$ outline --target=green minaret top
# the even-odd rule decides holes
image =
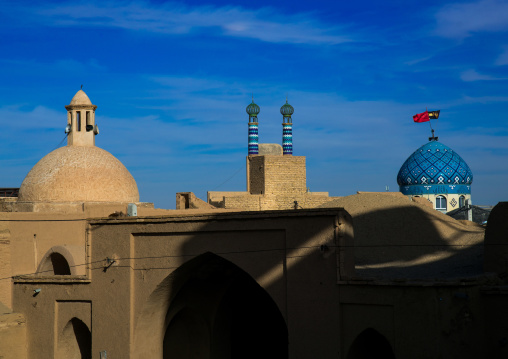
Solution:
[[[287,99],[286,98],[286,102],[280,109],[280,113],[285,117],[290,117],[294,112],[294,108],[289,104]]]
[[[252,98],[252,103],[247,106],[246,111],[249,115],[251,117],[257,116],[258,115],[260,111],[260,107],[256,104],[255,103],[253,99]]]

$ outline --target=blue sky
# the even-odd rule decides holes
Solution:
[[[261,110],[259,117],[260,142],[281,144],[282,118],[278,110],[287,97],[296,110],[293,116],[294,155],[307,156],[307,184],[311,191],[329,191],[331,195],[342,196],[364,191],[397,190],[396,176],[401,165],[431,135],[428,123],[414,124],[411,116],[427,109],[441,110],[441,117],[433,125],[440,140],[461,155],[475,174],[472,190],[473,203],[489,205],[508,200],[508,2],[491,0],[454,2],[438,1],[266,1],[162,2],[138,1],[37,2],[0,0],[0,125],[0,187],[18,187],[32,166],[47,153],[59,146],[64,136],[66,106],[81,85],[96,106],[96,121],[101,131],[95,142],[121,160],[137,180],[142,201],[154,202],[157,208],[175,208],[175,192],[192,191],[205,200],[207,190],[245,190],[245,157],[247,153],[247,107],[253,95]]]

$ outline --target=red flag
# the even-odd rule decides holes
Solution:
[[[414,122],[418,122],[418,123],[430,121],[429,116],[428,110],[424,112],[419,114],[414,115],[413,118]]]

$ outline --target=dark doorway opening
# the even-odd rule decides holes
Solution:
[[[358,335],[350,347],[348,354],[347,359],[396,359],[389,341],[385,337],[375,330],[371,328],[368,328]]]
[[[200,265],[193,267],[191,271],[183,270],[180,274],[188,277],[172,301],[166,316],[167,327],[164,335],[163,350],[163,358],[240,358],[244,359],[255,358],[288,358],[288,335],[286,323],[275,303],[265,290],[248,274],[232,263],[208,252],[205,260],[199,259]]]

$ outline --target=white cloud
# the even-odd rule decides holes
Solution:
[[[11,138],[13,133],[21,134],[25,129],[38,130],[53,130],[58,128],[62,128],[62,135],[65,127],[65,111],[57,111],[41,106],[37,106],[31,110],[26,110],[19,105],[11,105],[13,106],[0,107],[0,118],[2,125],[7,131],[3,131],[2,134]],[[58,120],[63,117],[64,118],[63,122]]]
[[[508,78],[504,77],[496,77],[488,75],[481,74],[474,70],[475,69],[470,69],[461,73],[460,77],[463,81],[467,82],[480,81],[487,81],[504,80],[508,79]]]
[[[221,7],[207,6],[191,7],[175,3],[156,5],[145,2],[132,2],[127,4],[111,2],[98,2],[89,4],[69,5],[47,4],[35,11],[41,20],[52,26],[111,27],[171,34],[186,34],[196,31],[208,31],[216,29],[224,36],[250,38],[276,43],[338,44],[352,41],[350,37],[342,34],[338,27],[322,23],[312,15],[306,14],[288,14],[280,15],[274,8],[265,8],[254,10],[250,10],[240,7],[225,6]]]
[[[395,177],[401,165],[410,154],[425,142],[430,133],[429,124],[414,124],[411,115],[425,108],[426,104],[405,104],[393,101],[350,101],[332,92],[299,91],[269,83],[249,83],[248,90],[245,84],[225,79],[192,77],[150,76],[148,87],[158,97],[138,98],[133,107],[144,107],[143,116],[98,113],[96,118],[101,131],[96,144],[112,153],[124,163],[136,179],[144,201],[154,201],[158,207],[174,207],[174,193],[178,191],[193,191],[204,199],[206,191],[218,186],[234,174],[238,173],[232,180],[221,186],[220,190],[245,190],[245,172],[241,170],[245,165],[247,124],[248,118],[244,108],[249,104],[251,86],[260,95],[254,99],[261,106],[260,121],[260,143],[280,143],[282,135],[280,107],[285,101],[285,94],[289,91],[289,101],[295,108],[293,133],[295,154],[307,156],[308,186],[314,191],[329,191],[335,195],[347,195],[359,190],[383,191],[386,184],[396,191]],[[6,130],[0,134],[0,168],[8,168],[9,175],[4,181],[7,185],[17,186],[35,163],[55,147],[62,138],[66,119],[64,108],[57,111],[42,107],[13,106],[0,108],[0,118]],[[445,143],[461,154],[481,180],[484,172],[495,172],[507,159],[508,140],[502,126],[494,127],[488,118],[482,119],[482,127],[469,128],[458,120],[467,115],[462,103],[507,101],[506,97],[483,97],[479,98],[460,98],[458,103],[435,103],[433,109],[443,109],[437,133]],[[495,157],[478,155],[491,152],[497,153]],[[100,108],[105,104],[91,98]],[[168,106],[160,111],[160,103]]]
[[[437,21],[436,34],[444,37],[461,39],[469,36],[473,33],[487,31],[491,32],[508,30],[508,2],[501,0],[482,0],[475,2],[448,4],[441,8],[435,16]]]

